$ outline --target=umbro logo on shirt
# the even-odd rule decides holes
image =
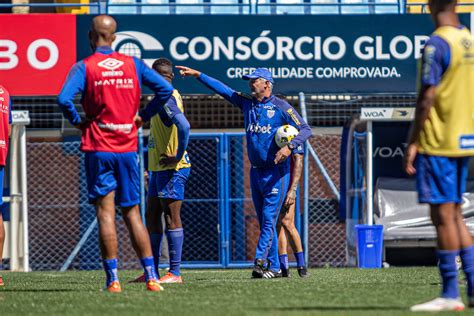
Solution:
[[[108,58],[98,63],[98,66],[109,70],[114,70],[121,67],[121,66],[125,63],[121,61],[113,58]]]

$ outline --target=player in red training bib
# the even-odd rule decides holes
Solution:
[[[137,152],[137,130],[143,122],[149,120],[171,97],[173,88],[165,79],[145,65],[141,60],[114,52],[111,47],[115,39],[116,23],[112,16],[102,15],[93,19],[89,37],[94,53],[73,66],[58,98],[58,103],[69,122],[82,131],[81,149],[85,154],[85,165],[88,187],[88,196],[91,203],[95,204],[99,226],[99,237],[104,269],[106,273],[106,289],[110,292],[121,292],[117,269],[117,237],[115,225],[115,203],[121,207],[124,220],[130,233],[132,243],[144,269],[148,290],[158,291],[162,288],[158,283],[148,233],[141,219],[138,205],[140,201],[138,157]],[[154,91],[157,100],[152,107],[136,115],[140,104],[141,84],[144,84]],[[86,117],[81,119],[75,108],[73,101],[77,93],[82,93],[82,104]]]

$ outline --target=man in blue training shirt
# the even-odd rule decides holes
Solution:
[[[263,68],[258,68],[251,74],[242,78],[248,81],[253,96],[248,96],[237,92],[217,80],[198,71],[184,66],[177,66],[182,76],[193,76],[209,88],[219,94],[235,106],[239,107],[244,115],[248,155],[252,166],[250,175],[251,181],[252,197],[261,229],[256,251],[254,268],[252,274],[252,278],[271,278],[282,277],[278,253],[278,234],[276,228],[276,224],[288,189],[290,168],[288,158],[294,150],[303,145],[306,140],[311,136],[311,129],[302,119],[298,113],[285,101],[274,96],[272,92],[274,82],[270,72]],[[299,134],[286,146],[280,149],[274,141],[275,132],[281,126],[288,124],[293,125],[299,130]],[[265,271],[264,267],[266,258],[270,262]]]

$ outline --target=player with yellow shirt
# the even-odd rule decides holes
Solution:
[[[161,254],[161,244],[163,237],[163,212],[164,215],[170,260],[170,271],[158,281],[162,283],[183,283],[180,268],[183,241],[184,237],[180,214],[185,187],[190,171],[191,165],[186,150],[189,138],[190,125],[183,113],[184,111],[182,99],[178,91],[174,90],[170,99],[151,120],[150,133],[148,145],[148,170],[150,174],[149,182],[147,216],[147,226],[150,236],[156,269],[158,270],[158,265]],[[152,68],[171,83],[174,77],[172,62],[165,58],[160,58],[155,61]],[[142,276],[134,281],[141,281]]]
[[[421,75],[421,87],[417,101],[415,119],[410,133],[405,160],[405,171],[410,175],[416,175],[419,202],[430,204],[431,219],[437,231],[439,268],[443,286],[441,296],[429,302],[413,306],[411,311],[461,311],[465,308],[459,294],[457,275],[456,256],[460,255],[467,280],[467,291],[470,307],[474,307],[474,249],[471,235],[464,222],[461,210],[462,196],[466,188],[466,179],[468,171],[468,160],[474,153],[474,48],[472,36],[468,29],[461,25],[455,12],[456,0],[429,0],[430,11],[437,28],[425,45],[422,62]]]

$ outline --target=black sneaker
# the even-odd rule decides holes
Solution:
[[[474,297],[468,297],[468,305],[470,308],[474,308]]]
[[[254,265],[252,273],[252,278],[263,278],[264,272],[263,264],[264,266],[264,260],[260,259],[256,259]]]
[[[282,271],[280,270],[277,272],[270,270],[268,270],[264,272],[263,277],[264,279],[281,278],[282,276]]]
[[[306,278],[310,276],[310,275],[307,270],[306,267],[302,266],[303,267],[298,267],[297,270],[298,273],[301,278]]]
[[[282,274],[282,277],[290,277],[290,270],[288,269],[282,268],[281,270]]]

